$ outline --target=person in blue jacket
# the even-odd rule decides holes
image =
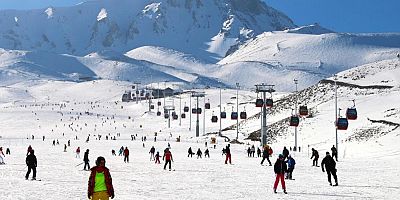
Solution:
[[[295,161],[291,156],[292,155],[289,155],[287,160],[286,162],[288,166],[288,171],[286,177],[286,179],[293,180],[292,175],[293,171],[295,167],[296,162]]]

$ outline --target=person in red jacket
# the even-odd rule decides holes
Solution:
[[[124,151],[124,162],[128,162],[129,164],[129,151],[127,147],[126,147]]]
[[[168,163],[169,165],[169,169],[171,172],[171,160],[173,163],[173,158],[171,153],[169,149],[167,149],[169,148],[165,149],[163,157],[163,161],[165,157],[165,161],[164,170],[166,170],[166,167]]]
[[[225,164],[229,163],[228,162],[228,160],[230,164],[232,164],[231,161],[231,157],[230,144],[228,144],[225,149],[226,157]]]
[[[88,198],[94,200],[107,200],[111,197],[112,200],[114,197],[114,191],[112,183],[112,179],[109,170],[105,165],[105,158],[101,156],[97,158],[96,162],[96,166],[91,169],[91,172],[88,183]]]

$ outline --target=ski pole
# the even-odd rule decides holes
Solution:
[[[76,167],[77,167],[83,164],[84,162],[81,163],[75,166]]]

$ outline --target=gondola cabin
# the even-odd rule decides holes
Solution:
[[[161,102],[158,102],[157,105],[160,106],[161,106]]]
[[[184,112],[189,112],[189,107],[187,106],[184,107]]]
[[[154,105],[152,105],[151,104],[150,109],[154,109]]]
[[[165,119],[168,119],[169,118],[169,114],[167,113],[165,113],[164,116]]]
[[[196,108],[192,108],[192,114],[196,114],[197,113],[197,109]]]
[[[236,112],[232,112],[231,115],[231,120],[237,120],[238,118],[238,113]]]
[[[205,103],[205,109],[210,109],[210,103]]]
[[[226,112],[224,110],[223,113],[222,111],[220,115],[221,119],[225,119],[226,117]]]
[[[181,116],[182,119],[186,118],[186,114],[184,113],[182,113]]]
[[[255,103],[256,107],[262,107],[264,103],[263,100],[264,99],[256,99],[256,102]]]
[[[157,113],[157,116],[161,116],[161,112],[159,110]]]
[[[216,116],[212,116],[211,121],[213,122],[211,123],[216,123],[218,121],[218,117]]]
[[[338,118],[337,121],[337,129],[340,130],[347,130],[348,126],[348,122],[347,118]]]
[[[247,113],[245,112],[240,112],[240,119],[247,119]]]
[[[356,120],[357,118],[357,112],[356,108],[348,108],[346,112],[346,116],[348,120]]]
[[[273,107],[273,99],[266,99],[265,106],[270,108]]]
[[[297,127],[299,124],[299,117],[297,116],[291,116],[290,121],[290,126],[292,126]]]
[[[308,114],[308,110],[307,106],[300,106],[299,109],[299,114],[302,116],[307,116]]]
[[[197,114],[201,114],[202,113],[202,109],[201,108],[197,108]]]
[[[173,120],[177,120],[178,119],[178,115],[172,115],[173,119]]]
[[[174,110],[171,114],[173,115],[171,116],[175,116],[176,114],[176,112]]]

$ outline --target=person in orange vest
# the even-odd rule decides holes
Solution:
[[[109,170],[106,166],[105,168],[105,162],[106,164],[105,158],[101,156],[97,158],[96,162],[96,166],[91,169],[91,172],[88,183],[88,198],[94,200],[107,200],[111,197],[112,200],[114,197],[114,191],[113,187],[112,180]]]
[[[167,164],[169,164],[169,171],[171,171],[171,162],[173,162],[173,159],[172,154],[169,149],[170,148],[166,148],[164,152],[163,159],[164,160],[165,158],[165,162],[164,169],[165,171],[166,169]]]

